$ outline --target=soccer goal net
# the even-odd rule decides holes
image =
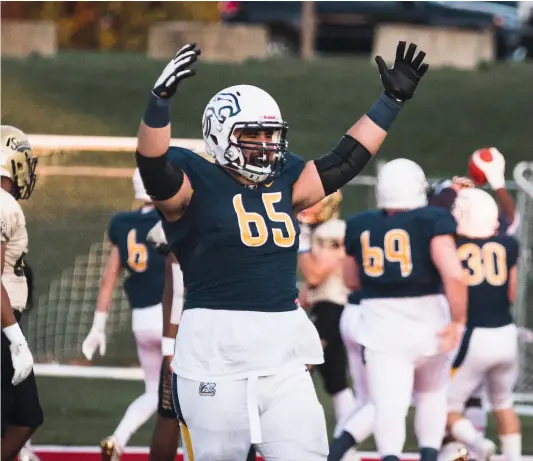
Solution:
[[[22,204],[27,217],[30,236],[30,250],[27,259],[35,274],[35,293],[33,307],[25,317],[24,325],[29,342],[35,357],[37,374],[52,376],[94,377],[98,376],[119,379],[142,379],[131,329],[130,309],[120,282],[115,289],[108,324],[108,344],[105,358],[96,357],[92,363],[85,360],[81,352],[81,344],[91,328],[102,273],[109,253],[106,231],[111,217],[117,212],[131,209],[133,198],[131,177],[135,166],[134,161],[135,138],[85,137],[31,135],[30,140],[39,157],[39,179],[33,197]],[[531,252],[533,245],[533,195],[531,189],[531,167],[519,171],[517,166],[515,181],[508,186],[516,192],[517,206],[522,217],[519,239],[522,244],[519,296],[515,306],[516,319],[520,325],[533,329],[533,278]],[[375,176],[357,176],[345,190],[342,211],[343,216],[375,206]],[[517,390],[521,399],[527,402],[533,394],[533,346],[524,343],[522,347],[520,380]],[[173,144],[184,146],[203,156],[203,140],[173,140]]]

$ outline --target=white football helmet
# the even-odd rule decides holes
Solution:
[[[250,85],[237,85],[225,89],[216,94],[208,103],[203,114],[203,135],[208,153],[213,156],[218,164],[237,172],[246,178],[256,183],[260,183],[279,174],[284,164],[288,145],[286,138],[288,127],[283,120],[277,103],[270,95],[261,89]],[[245,130],[273,130],[273,142],[240,141],[240,135]]]
[[[28,199],[34,190],[36,179],[35,171],[38,159],[34,157],[32,151],[27,135],[20,130],[12,126],[2,125],[0,128],[1,132],[0,169],[0,176],[10,178],[13,184],[14,190],[14,195],[16,199]]]
[[[376,189],[376,193],[377,207],[381,209],[400,210],[408,210],[426,206],[427,204],[427,193],[428,185],[426,177],[421,167],[416,163],[407,159],[399,158],[386,163],[380,170],[378,174]]]
[[[145,202],[152,202],[152,200],[146,191],[138,168],[136,168],[132,179],[135,199]]]
[[[490,194],[480,189],[474,188],[460,190],[454,204],[452,212],[458,224],[457,233],[464,236],[474,238],[487,238],[496,234],[499,227],[499,212],[497,204]]]

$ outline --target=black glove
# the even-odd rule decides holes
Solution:
[[[155,96],[162,98],[170,98],[176,91],[179,83],[184,79],[195,75],[195,71],[188,68],[197,60],[197,58],[202,53],[200,49],[196,48],[196,43],[185,45],[185,46],[179,50],[175,56],[167,65],[158,79],[152,91]]]
[[[381,56],[377,56],[375,60],[378,66],[382,82],[385,89],[385,93],[391,97],[400,101],[405,101],[413,97],[414,93],[419,82],[428,69],[429,64],[422,64],[426,53],[421,50],[413,60],[417,45],[412,42],[408,48],[407,53],[405,53],[406,41],[400,41],[397,46],[396,57],[393,67],[389,69]]]

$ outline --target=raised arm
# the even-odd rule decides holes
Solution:
[[[339,189],[361,172],[372,157],[377,152],[384,140],[390,127],[403,106],[404,102],[412,98],[420,80],[427,70],[429,65],[423,63],[425,53],[421,50],[415,58],[416,45],[411,43],[405,53],[406,42],[399,42],[396,52],[396,57],[393,67],[389,69],[381,57],[377,55],[376,60],[385,91],[367,113],[360,118],[346,133],[332,151],[317,160],[308,162],[298,179],[293,186],[293,205],[295,212],[309,207],[316,203],[324,197]]]
[[[493,158],[489,161],[484,160],[480,154],[481,150],[476,151],[472,157],[474,164],[484,173],[488,183],[495,192],[500,207],[508,221],[512,232],[518,226],[519,220],[515,210],[515,206],[512,198],[506,188],[505,179],[505,158],[501,152],[495,147],[488,148],[488,150]]]
[[[188,68],[197,60],[200,51],[195,44],[189,44],[182,48],[164,69],[151,92],[149,101],[139,128],[136,155],[136,160],[145,188],[157,207],[163,214],[168,221],[174,221],[180,218],[189,204],[192,194],[192,190],[189,180],[182,170],[175,167],[170,161],[167,154],[170,144],[171,137],[170,114],[170,99],[176,91],[179,83],[184,79],[195,75],[195,71]]]

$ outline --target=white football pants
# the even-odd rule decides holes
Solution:
[[[196,461],[244,461],[252,443],[266,461],[326,461],[329,449],[323,408],[318,400],[309,372],[303,368],[270,376],[215,382],[198,382],[174,375],[173,390],[175,404],[186,427],[182,432],[184,439],[184,446],[192,451],[187,457]]]
[[[416,405],[415,428],[419,447],[440,449],[445,432],[447,413],[447,394],[451,365],[449,355],[439,355],[412,359],[406,355],[365,349],[364,354],[370,395],[375,407],[375,422],[374,435],[380,456],[394,455],[400,457],[404,446],[406,434],[406,418],[414,391]]]

